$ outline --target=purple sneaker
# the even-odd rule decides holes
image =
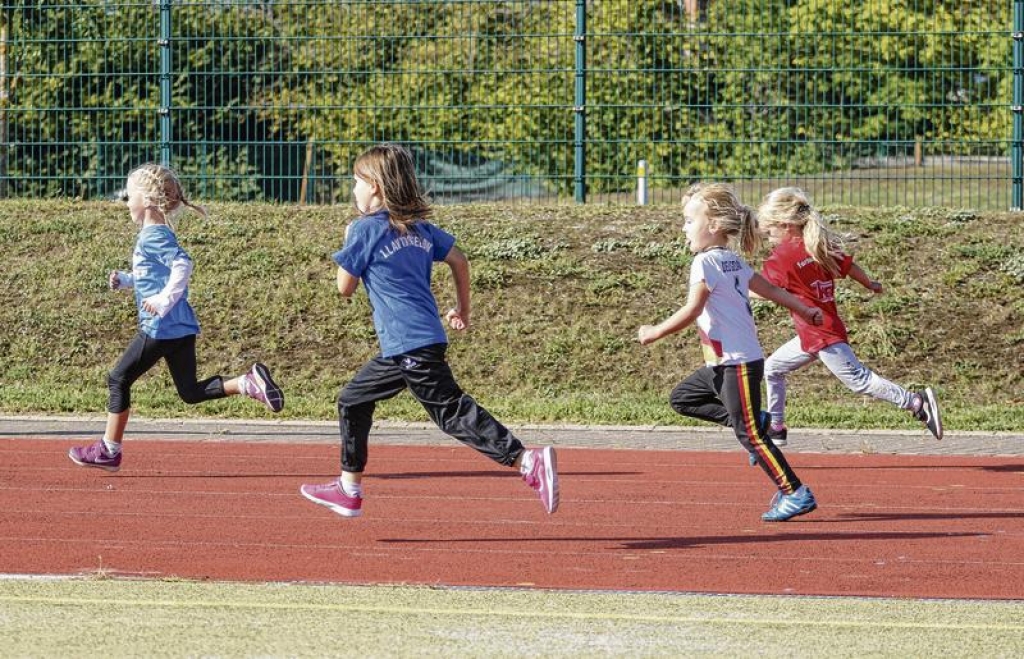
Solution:
[[[282,390],[273,380],[267,366],[257,362],[248,373],[244,374],[241,379],[241,390],[249,397],[262,403],[275,413],[281,412],[284,405],[284,395]]]
[[[361,515],[362,497],[347,495],[336,480],[330,483],[322,485],[303,484],[299,490],[305,498],[319,505],[325,506],[341,516],[350,517],[356,517]]]
[[[527,450],[523,457],[523,464],[526,469],[523,474],[523,480],[532,488],[537,491],[546,510],[549,514],[556,512],[559,504],[559,489],[555,450],[551,447]]]
[[[69,450],[68,456],[74,463],[80,466],[99,468],[111,472],[117,472],[120,468],[121,459],[122,455],[119,453],[115,456],[108,455],[101,439],[92,444],[84,447],[74,447]]]

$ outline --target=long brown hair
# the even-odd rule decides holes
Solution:
[[[831,230],[822,216],[811,204],[809,197],[801,188],[787,187],[774,190],[766,197],[759,207],[759,214],[763,225],[789,224],[800,228],[805,249],[814,261],[836,278],[840,275],[840,267],[835,255],[844,251],[844,241],[842,236]]]
[[[361,154],[356,160],[353,166],[353,173],[365,181],[376,186],[384,207],[389,213],[390,223],[395,230],[403,234],[407,232],[409,226],[420,220],[428,218],[433,214],[428,198],[419,185],[416,175],[411,153],[402,145],[391,143],[383,143],[370,148]]]
[[[721,183],[697,183],[690,186],[684,194],[682,200],[684,206],[693,198],[699,198],[707,207],[710,224],[727,235],[731,248],[738,248],[746,255],[755,254],[761,245],[761,237],[759,232],[757,215],[754,209],[742,203],[730,185]]]

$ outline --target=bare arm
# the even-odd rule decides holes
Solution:
[[[337,287],[340,294],[346,298],[351,298],[357,289],[359,283],[359,279],[353,276],[342,267],[338,267],[337,272]]]
[[[859,283],[865,288],[877,295],[883,293],[883,287],[881,283],[871,278],[856,262],[852,263],[848,273],[848,277]]]
[[[655,326],[645,325],[641,326],[638,331],[638,338],[641,345],[647,345],[666,336],[679,331],[693,323],[702,312],[710,294],[709,290],[703,281],[690,287],[686,304],[668,318]]]
[[[470,323],[470,268],[468,259],[456,246],[452,246],[444,261],[451,270],[456,291],[456,306],[448,311],[445,317],[451,328],[460,331],[466,330]]]
[[[759,274],[755,273],[749,283],[750,290],[759,296],[789,309],[801,316],[804,320],[813,325],[821,325],[823,321],[822,311],[818,308],[805,305],[800,299],[783,289],[772,284]]]

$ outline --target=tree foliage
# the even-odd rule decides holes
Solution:
[[[823,172],[854,166],[860,158],[907,153],[919,139],[939,154],[1007,155],[1011,119],[1007,108],[1012,82],[1008,3],[992,0],[866,0],[852,4],[830,0],[712,0],[702,23],[692,23],[679,2],[662,0],[588,2],[586,40],[586,169],[590,191],[601,192],[631,187],[635,161],[646,158],[658,175],[677,182],[706,177],[746,177]],[[343,178],[353,158],[369,143],[393,139],[453,158],[500,160],[564,193],[571,191],[574,157],[575,13],[573,3],[527,2],[172,2],[172,164],[200,182],[202,196],[226,199],[298,199],[300,178],[310,173],[305,147],[316,148],[315,175]],[[160,4],[105,2],[69,4],[5,3],[9,31],[6,115],[9,136],[7,173],[20,195],[108,195],[131,166],[160,155]]]

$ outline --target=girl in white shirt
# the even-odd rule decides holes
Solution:
[[[749,291],[789,308],[812,324],[821,324],[822,316],[820,309],[803,304],[798,298],[771,284],[753,270],[733,249],[737,247],[746,254],[755,253],[761,242],[754,210],[742,204],[730,186],[722,184],[695,184],[683,196],[684,230],[689,248],[695,255],[691,268],[687,303],[660,324],[640,326],[638,333],[639,342],[644,346],[696,323],[706,364],[677,386],[669,397],[672,407],[680,414],[732,427],[738,440],[753,456],[778,489],[762,519],[766,521],[784,521],[813,511],[817,505],[811,490],[800,481],[780,450],[766,439],[766,416],[761,409],[761,386],[764,369],[764,358],[749,302]]]

